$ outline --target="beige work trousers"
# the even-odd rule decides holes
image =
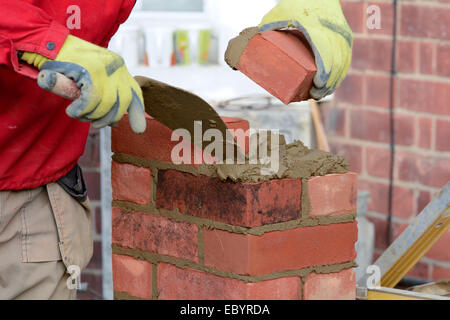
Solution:
[[[42,300],[53,299],[62,300],[76,298],[76,281],[78,273],[86,267],[93,254],[93,246],[90,205],[88,200],[82,203],[78,202],[56,183],[52,183],[45,186],[30,190],[18,191],[0,191],[0,299],[33,299]]]

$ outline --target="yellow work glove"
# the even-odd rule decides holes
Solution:
[[[50,60],[36,53],[24,52],[21,59],[41,70],[48,70],[60,73],[74,80],[81,92],[81,96],[66,108],[66,112],[68,116],[84,121],[92,121],[92,125],[97,128],[116,124],[128,110],[131,129],[137,133],[143,133],[146,128],[146,123],[142,92],[141,88],[128,71],[122,58],[113,52],[73,36],[69,35],[60,50],[55,60]]]
[[[353,34],[344,16],[339,0],[280,0],[277,6],[270,11],[263,19],[259,26],[260,31],[275,30],[287,28],[295,28],[301,31],[309,43],[315,55],[315,59],[318,70],[314,79],[314,85],[310,92],[311,96],[318,100],[334,92],[339,86],[345,77],[351,62],[353,41]]]

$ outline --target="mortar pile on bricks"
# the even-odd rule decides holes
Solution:
[[[214,165],[174,165],[171,161],[171,151],[178,142],[171,141],[172,131],[148,116],[148,130],[142,135],[133,134],[125,117],[112,131],[113,162],[112,167],[113,203],[112,241],[113,247],[113,278],[115,299],[181,299],[185,300],[226,299],[262,299],[355,299],[356,284],[354,271],[356,254],[357,228],[356,217],[357,175],[346,170],[345,160],[324,152],[322,158],[310,156],[321,151],[311,150],[307,155],[317,167],[308,177],[262,178],[258,182],[222,180],[217,176]],[[229,128],[249,130],[249,123],[243,119],[223,118]],[[325,160],[335,159],[336,164],[324,169]]]

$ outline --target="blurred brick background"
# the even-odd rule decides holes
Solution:
[[[91,128],[87,144],[86,145],[85,152],[79,163],[83,170],[83,174],[88,188],[88,194],[91,202],[92,210],[92,219],[94,243],[94,253],[91,262],[83,272],[81,276],[81,283],[88,283],[88,292],[78,292],[78,299],[102,299],[102,264],[101,221],[100,183],[100,152],[99,147],[100,133],[98,129]]]
[[[424,0],[415,1],[399,0],[397,61],[398,75],[395,85],[395,114],[396,158],[394,166],[393,214],[392,239],[398,236],[411,221],[450,179],[450,0]],[[341,1],[345,15],[354,33],[354,43],[353,60],[348,77],[336,93],[337,101],[325,105],[322,111],[327,132],[333,152],[346,156],[351,165],[351,170],[359,173],[359,188],[371,191],[370,219],[376,226],[376,252],[378,257],[386,247],[386,226],[388,206],[390,152],[389,95],[392,48],[393,6],[391,1]],[[408,275],[430,280],[450,278],[450,233],[448,231]],[[366,25],[367,16],[366,10],[369,5],[377,5],[381,10],[381,30],[369,30]]]

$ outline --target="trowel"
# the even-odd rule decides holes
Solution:
[[[202,141],[200,147],[204,150],[207,145],[212,142],[203,142],[203,139],[194,139],[195,135],[195,127],[199,128],[198,124],[201,122],[201,130],[202,137],[207,130],[212,129],[216,129],[221,132],[223,139],[223,153],[226,154],[225,150],[235,150],[238,154],[242,152],[231,134],[227,132],[227,126],[211,105],[196,95],[192,93],[165,83],[137,75],[136,80],[142,88],[146,113],[172,130],[181,129],[186,129],[190,133],[193,144],[198,144],[198,141]],[[79,97],[81,93],[75,82],[62,74],[47,70],[42,70],[38,76],[38,85],[43,89],[70,100],[75,100]]]

